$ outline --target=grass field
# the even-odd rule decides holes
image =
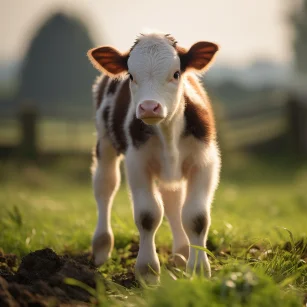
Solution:
[[[97,291],[74,280],[66,281],[87,289],[93,297],[92,301],[102,306],[302,306],[304,298],[307,294],[307,217],[307,164],[288,157],[253,157],[241,154],[227,157],[224,163],[220,186],[216,195],[212,210],[212,226],[210,230],[208,247],[211,252],[210,256],[213,277],[209,280],[195,276],[191,279],[168,265],[171,245],[171,234],[165,220],[157,233],[157,246],[160,252],[160,260],[164,268],[159,286],[141,288],[137,286],[127,289],[112,282],[114,275],[129,274],[135,260],[131,247],[138,241],[138,234],[133,222],[129,198],[124,183],[115,200],[112,217],[115,240],[115,248],[111,261],[99,269],[104,280],[109,281],[110,288],[98,283]],[[85,253],[90,250],[90,243],[96,220],[96,206],[92,195],[89,169],[90,161],[89,157],[69,158],[45,161],[38,165],[24,165],[8,162],[0,164],[0,247],[4,253],[12,253],[17,255],[19,260],[31,251],[48,247],[60,254],[74,254]]]

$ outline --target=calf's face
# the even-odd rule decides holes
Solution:
[[[148,124],[155,124],[172,117],[176,109],[182,90],[182,82],[180,76],[180,61],[177,51],[167,41],[155,38],[147,38],[139,41],[130,52],[128,63],[128,69],[131,81],[130,84],[133,104],[136,113],[136,117]]]
[[[191,70],[201,71],[205,69],[212,60],[219,46],[208,42],[199,42],[193,45],[188,51],[183,48],[179,47],[174,39],[168,35],[160,34],[149,34],[140,36],[128,53],[121,53],[112,47],[106,46],[97,48],[90,50],[88,54],[91,61],[95,67],[112,77],[119,77],[128,74],[130,79],[130,87],[132,99],[132,104],[137,118],[150,125],[157,124],[163,121],[171,120],[179,106],[180,103],[184,103],[182,98],[183,86],[183,75],[186,71]]]

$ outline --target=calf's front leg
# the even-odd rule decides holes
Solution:
[[[187,188],[187,197],[182,212],[182,220],[185,231],[189,239],[190,245],[196,245],[202,247],[206,247],[207,237],[211,221],[210,212],[211,204],[218,181],[219,167],[219,160],[202,167],[192,167],[188,177]],[[187,271],[191,273],[196,267],[196,272],[200,273],[202,272],[209,277],[211,276],[211,270],[209,261],[207,255],[204,251],[198,250],[190,246],[189,257],[187,264]]]
[[[163,214],[163,207],[150,173],[142,163],[142,160],[137,157],[137,154],[130,154],[128,152],[126,159],[127,175],[132,195],[134,212],[134,219],[140,235],[140,245],[135,267],[136,276],[148,283],[155,283],[158,281],[160,272],[160,265],[155,246],[155,235],[157,230],[161,223]]]
[[[174,190],[161,187],[160,186],[160,190],[164,206],[164,211],[166,215],[170,225],[172,231],[173,239],[173,243],[172,252],[174,257],[174,261],[177,266],[181,267],[185,266],[189,256],[189,242],[185,232],[183,228],[182,221],[182,207],[184,202],[186,189],[185,184],[182,183],[180,187]]]

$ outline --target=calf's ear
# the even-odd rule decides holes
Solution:
[[[181,47],[176,47],[180,58],[181,64],[181,70],[184,71],[189,69],[193,69],[198,71],[202,71],[208,68],[210,63],[212,62],[214,58],[216,53],[219,49],[218,45],[211,42],[201,41],[194,44],[188,51]]]
[[[127,63],[129,54],[123,54],[114,48],[109,46],[103,46],[89,50],[87,54],[91,62],[95,68],[103,72],[111,77],[118,77],[124,73],[128,71],[128,67]]]

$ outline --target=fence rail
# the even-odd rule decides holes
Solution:
[[[299,149],[307,153],[307,107],[296,99],[292,99],[289,103],[290,107],[279,105],[269,105],[263,104],[260,106],[242,109],[238,109],[237,112],[231,111],[218,120],[223,123],[221,131],[221,135],[226,148],[232,149],[237,149],[274,139],[290,130],[293,138],[300,145],[296,145]],[[68,119],[38,118],[35,124],[36,142],[37,150],[40,152],[56,151],[61,152],[67,151],[72,152],[84,151],[89,152],[95,143],[95,128],[93,120],[76,120],[73,116]],[[21,117],[13,119],[0,119],[0,152],[2,147],[16,147],[24,143],[25,133],[26,125],[21,125]],[[32,138],[29,134],[27,137]]]

